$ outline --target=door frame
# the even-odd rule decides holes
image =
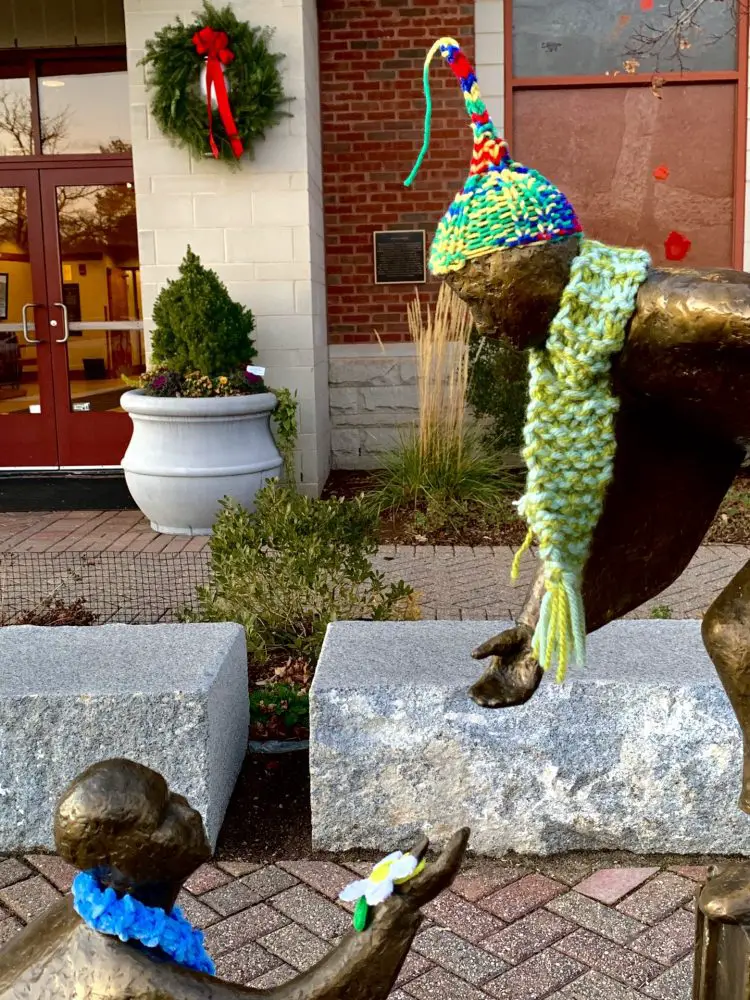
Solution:
[[[59,469],[50,336],[49,317],[47,307],[47,279],[43,249],[44,241],[39,170],[15,164],[13,168],[0,170],[0,187],[23,187],[26,192],[26,205],[30,268],[33,301],[40,305],[29,311],[29,321],[33,323],[33,335],[41,342],[36,345],[37,379],[41,412],[35,413],[20,411],[0,415],[0,429],[2,433],[2,468]]]
[[[750,25],[750,12],[746,4],[740,4],[737,13],[737,70],[719,71],[672,71],[648,73],[620,74],[616,76],[597,75],[571,76],[515,77],[513,65],[513,0],[506,0],[503,6],[504,94],[505,134],[512,150],[513,128],[513,101],[515,91],[525,89],[584,87],[651,87],[656,76],[664,86],[684,85],[712,82],[734,82],[736,86],[733,177],[734,191],[732,242],[732,267],[744,270],[746,184],[747,180],[748,90],[748,56]]]
[[[119,467],[119,462],[112,464],[111,456],[124,454],[131,432],[131,422],[127,414],[113,411],[97,412],[75,412],[71,408],[67,351],[66,347],[56,335],[50,343],[59,467],[64,468],[86,468]],[[88,163],[85,167],[56,164],[53,168],[40,172],[42,219],[45,244],[46,287],[51,318],[61,319],[61,311],[54,308],[53,303],[62,301],[62,257],[58,235],[56,190],[59,186],[98,185],[133,183],[133,166],[122,164]],[[63,328],[59,325],[53,334]],[[52,312],[60,314],[53,318]]]
[[[78,48],[0,49],[1,76],[29,79],[32,117],[33,154],[0,157],[0,187],[14,184],[13,178],[24,176],[28,192],[33,192],[35,212],[28,208],[30,252],[32,239],[32,216],[36,243],[42,250],[31,263],[34,295],[46,304],[61,300],[62,273],[54,199],[55,183],[84,183],[80,177],[95,178],[89,183],[133,182],[132,152],[63,154],[42,153],[38,83],[46,65],[56,72],[77,73],[127,70],[126,48],[119,45]],[[102,434],[81,422],[84,417],[92,417],[92,413],[74,413],[70,410],[66,359],[55,355],[52,340],[57,339],[60,319],[45,309],[36,309],[35,314],[36,335],[44,340],[37,348],[41,396],[49,402],[40,415],[10,414],[0,416],[0,428],[4,436],[0,471],[99,468],[120,468],[112,460],[113,435],[117,441],[130,435],[129,418],[123,413],[96,413],[97,424],[101,421]],[[40,460],[32,465],[22,459],[20,447],[10,452],[10,461],[5,461],[7,433],[14,430],[8,422],[22,417],[43,421],[38,426],[47,443],[43,445],[38,432],[30,439]],[[49,321],[58,318],[58,328],[49,328]],[[52,257],[58,270],[53,272]]]

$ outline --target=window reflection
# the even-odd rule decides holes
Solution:
[[[62,292],[69,323],[67,354],[71,409],[76,412],[92,412],[118,409],[124,385],[123,376],[135,376],[145,369],[145,357],[141,317],[140,280],[134,191],[131,183],[106,185],[68,185],[57,189],[58,222],[62,268]]]
[[[40,402],[36,346],[26,342],[22,334],[22,309],[24,303],[33,301],[32,277],[28,241],[26,198],[26,190],[21,187],[0,187],[0,415],[17,412],[40,413]],[[35,336],[32,324],[33,316],[29,313],[30,338]]]
[[[17,78],[13,79],[0,79],[0,156],[9,156],[30,155],[34,152],[33,143],[32,115],[30,81],[26,78]]]
[[[515,77],[566,76],[644,73],[658,71],[715,71],[737,69],[737,10],[734,2],[696,2],[692,0],[673,0],[669,3],[644,1],[640,4],[625,4],[617,0],[513,0],[513,72]]]
[[[127,74],[123,72],[104,72],[78,75],[64,75],[44,76],[40,79],[38,88],[42,131],[42,152],[49,154],[130,152],[130,134]]]

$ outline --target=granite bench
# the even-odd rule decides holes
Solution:
[[[562,688],[549,675],[527,705],[507,710],[481,710],[465,694],[480,668],[469,656],[472,647],[503,629],[505,622],[343,622],[330,625],[311,693],[311,791],[314,847],[334,851],[406,844],[420,831],[438,840],[460,825],[472,826],[472,850],[493,857],[515,852],[540,855],[584,849],[669,853],[750,853],[750,818],[738,811],[742,757],[740,730],[702,643],[698,621],[618,621],[590,637],[587,669],[573,669]]]
[[[13,626],[0,629],[0,853],[54,848],[51,819],[57,797],[72,778],[94,762],[121,755],[160,771],[173,789],[185,795],[202,814],[209,837],[214,845],[247,748],[249,717],[246,647],[243,629],[235,624],[169,624],[161,625],[111,625],[87,627],[55,627]]]

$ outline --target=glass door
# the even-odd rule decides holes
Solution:
[[[118,466],[130,438],[131,422],[120,406],[120,397],[127,388],[126,379],[139,375],[145,368],[135,201],[131,169],[126,166],[93,166],[49,169],[41,172],[41,191],[49,317],[59,466],[68,467]]]
[[[38,170],[13,169],[0,172],[0,468],[54,468],[58,465],[50,338],[39,178]]]

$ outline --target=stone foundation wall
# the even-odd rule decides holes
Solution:
[[[381,352],[356,356],[337,355],[337,349],[332,347],[329,362],[332,458],[332,468],[337,469],[374,469],[382,466],[382,456],[398,443],[400,434],[407,432],[416,424],[418,413],[415,357],[412,345],[389,345],[387,355]]]

